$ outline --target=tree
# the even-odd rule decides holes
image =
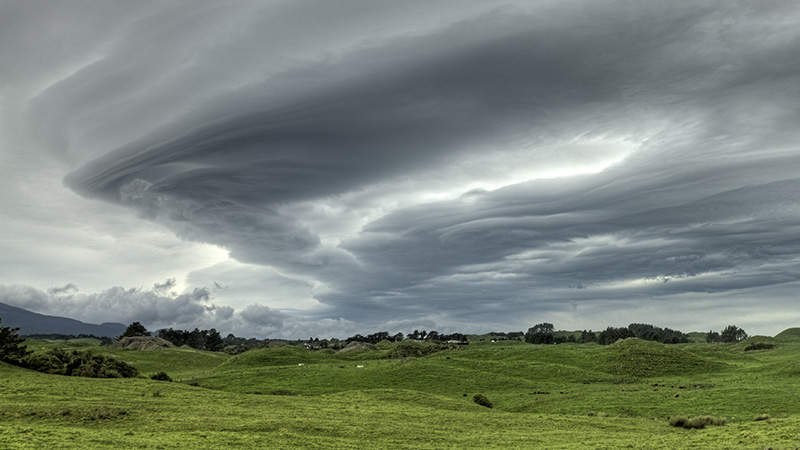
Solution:
[[[508,332],[507,335],[508,338],[514,340],[523,340],[524,338],[524,332],[520,331],[516,331],[518,332]]]
[[[132,323],[127,327],[125,331],[119,338],[129,337],[144,336],[150,336],[150,333],[146,329],[141,323],[137,321]]]
[[[0,361],[2,361],[16,365],[20,365],[23,359],[31,353],[24,344],[25,339],[20,337],[18,333],[19,328],[0,327]]]
[[[219,332],[213,328],[208,331],[208,336],[205,343],[206,350],[217,352],[222,350],[225,346],[224,342]]]
[[[721,338],[720,333],[712,330],[706,334],[706,342],[709,343],[716,343],[721,342]]]
[[[426,340],[435,342],[440,340],[440,336],[438,332],[434,330],[432,330],[427,334],[426,339]]]
[[[596,342],[597,338],[596,333],[595,333],[590,330],[583,330],[580,337],[579,342],[582,343]]]
[[[729,343],[736,342],[746,339],[748,336],[746,332],[742,329],[734,325],[728,325],[720,334],[720,341]]]
[[[542,323],[531,327],[525,335],[525,341],[534,344],[550,344],[554,343],[554,325],[551,323]]]

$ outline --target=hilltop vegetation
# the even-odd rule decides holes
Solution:
[[[570,343],[559,345],[533,345],[514,339],[501,341],[489,336],[472,336],[469,345],[450,345],[411,340],[357,346],[349,351],[328,349],[311,350],[300,346],[262,347],[235,355],[178,347],[137,350],[101,346],[99,340],[26,340],[33,357],[59,349],[62,353],[85,352],[122,361],[139,370],[139,378],[101,380],[50,375],[0,363],[0,448],[363,448],[365,444],[383,448],[721,448],[786,449],[800,446],[794,431],[800,424],[800,406],[793,394],[800,371],[800,333],[788,329],[774,338],[755,336],[734,344],[702,343],[667,344],[630,337],[609,345]],[[747,349],[758,343],[771,344],[771,348]]]

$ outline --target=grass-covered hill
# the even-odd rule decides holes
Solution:
[[[800,328],[796,327],[794,328],[790,328],[783,331],[774,337],[776,340],[786,342],[800,342]]]
[[[794,334],[789,330],[769,340],[771,347],[746,350],[751,342],[735,344],[689,344],[667,345],[630,338],[605,347],[594,344],[532,345],[517,341],[477,341],[458,349],[439,350],[416,342],[384,343],[373,349],[345,352],[284,347],[252,350],[236,356],[179,348],[148,350],[111,349],[91,340],[62,342],[28,341],[29,348],[41,353],[53,348],[73,348],[115,357],[139,368],[142,379],[92,379],[42,374],[0,363],[0,448],[513,448],[633,448],[776,449],[800,447],[796,431],[800,425],[800,341],[786,337]],[[723,425],[690,430],[670,425],[678,417],[710,416]],[[165,370],[176,382],[153,381],[145,377]],[[491,401],[493,408],[482,407],[472,400],[479,393]]]

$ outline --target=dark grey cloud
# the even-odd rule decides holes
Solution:
[[[573,1],[534,4],[508,2],[422,5],[414,2],[376,7],[372,2],[346,2],[339,5],[265,5],[258,2],[152,4],[126,16],[116,3],[106,12],[119,27],[95,26],[87,37],[72,41],[83,57],[28,101],[30,129],[43,134],[52,152],[71,166],[65,185],[84,196],[123,206],[166,227],[183,239],[221,246],[240,262],[266,269],[220,267],[198,271],[192,278],[221,276],[257,288],[244,278],[260,272],[291,296],[303,290],[320,303],[293,311],[316,323],[329,322],[330,328],[394,323],[496,328],[552,316],[579,325],[584,310],[599,316],[623,307],[646,314],[649,306],[708,297],[733,302],[746,292],[774,292],[776,305],[796,278],[800,155],[797,134],[800,64],[793,55],[800,41],[798,6],[786,1],[755,5],[714,1],[685,3]],[[284,333],[305,323],[279,309],[255,301],[220,313],[244,326]],[[183,306],[160,311],[148,319],[207,313],[190,294]]]

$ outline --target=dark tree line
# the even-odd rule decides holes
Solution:
[[[627,327],[609,327],[605,330],[598,333],[583,330],[578,337],[573,333],[557,336],[552,323],[542,323],[529,328],[524,337],[525,341],[534,344],[556,344],[570,342],[584,343],[596,342],[602,345],[612,344],[618,340],[634,337],[645,340],[655,341],[667,344],[686,343],[689,339],[688,335],[682,332],[668,328],[662,328],[647,324],[635,323],[631,324]]]
[[[686,343],[689,341],[689,336],[682,332],[668,328],[662,328],[647,324],[634,323],[629,325],[628,328],[632,332],[635,337],[646,340],[655,341],[667,344]]]
[[[648,324],[634,323],[626,327],[617,328],[609,327],[605,330],[599,333],[597,337],[597,342],[602,345],[612,344],[618,340],[634,337],[645,340],[659,342],[666,344],[670,344],[685,343],[689,342],[689,336],[683,332],[667,328],[662,328]]]
[[[166,340],[175,345],[180,347],[186,345],[192,348],[210,351],[221,351],[225,348],[226,344],[218,331],[213,328],[209,330],[200,330],[197,328],[191,331],[170,329],[163,329],[158,331],[157,337]]]
[[[390,335],[389,332],[381,331],[364,336],[357,334],[348,338],[343,341],[348,342],[363,342],[367,343],[376,344],[381,341],[397,342],[402,341],[404,337],[403,333],[398,333],[394,335]]]
[[[398,342],[408,339],[413,340],[440,343],[451,341],[466,341],[466,335],[460,333],[444,334],[434,330],[429,331],[423,330],[416,330],[404,336],[401,332],[391,335],[385,331],[374,333],[364,336],[357,334],[346,339],[346,343],[355,341],[376,344],[381,341]]]

